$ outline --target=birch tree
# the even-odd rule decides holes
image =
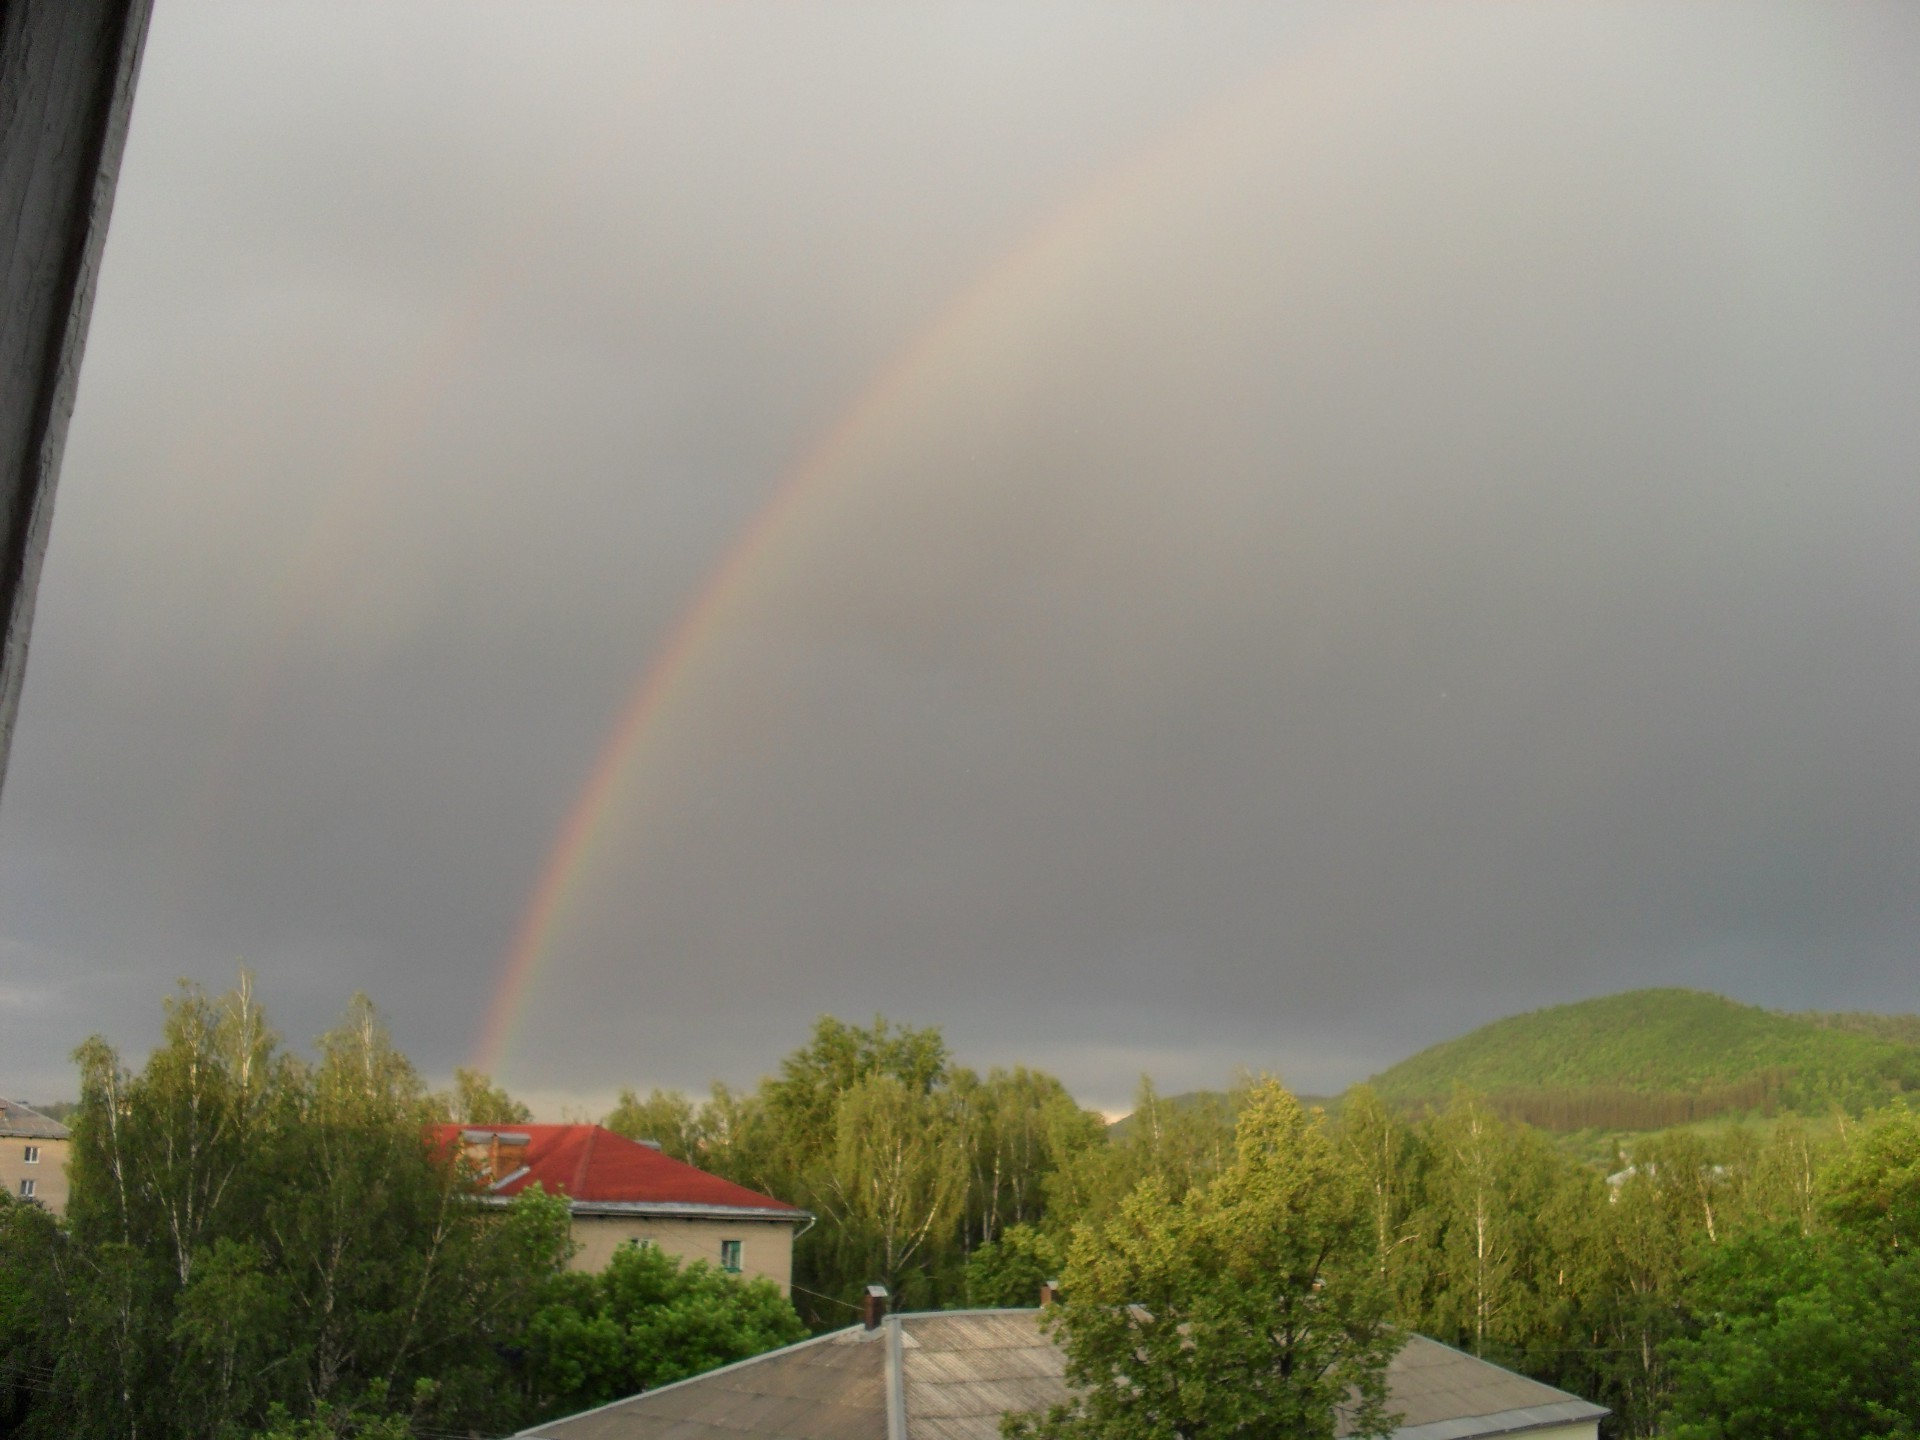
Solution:
[[[1049,1312],[1049,1324],[1065,1351],[1075,1398],[1042,1414],[1007,1417],[1004,1434],[1041,1440],[1234,1440],[1277,1435],[1309,1440],[1385,1435],[1395,1422],[1387,1411],[1385,1369],[1401,1340],[1387,1324],[1388,1301],[1374,1271],[1368,1208],[1359,1177],[1328,1134],[1322,1115],[1306,1113],[1278,1084],[1256,1086],[1239,1116],[1235,1159],[1209,1184],[1177,1199],[1157,1176],[1145,1179],[1106,1220],[1076,1229],[1064,1280],[1064,1299]]]

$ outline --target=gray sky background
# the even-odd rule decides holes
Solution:
[[[0,830],[0,1087],[27,1098],[71,1094],[70,1049],[95,1030],[142,1057],[175,976],[224,987],[244,959],[287,1036],[303,1045],[364,988],[432,1077],[472,1055],[517,925],[609,731],[699,595],[711,593],[544,947],[498,1069],[545,1108],[596,1106],[618,1085],[750,1083],[826,1012],[942,1026],[963,1060],[1051,1067],[1088,1103],[1121,1108],[1143,1068],[1171,1089],[1219,1083],[1243,1064],[1325,1091],[1496,1015],[1638,985],[1683,983],[1781,1007],[1920,1009],[1920,15],[1907,6],[859,6],[162,2],[146,58],[68,454]],[[782,483],[839,433],[803,485]]]

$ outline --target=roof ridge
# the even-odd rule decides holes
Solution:
[[[884,1367],[887,1440],[908,1440],[908,1420],[905,1395],[904,1354],[902,1316],[892,1315],[886,1319],[886,1342]]]

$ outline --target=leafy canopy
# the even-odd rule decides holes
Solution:
[[[1213,1181],[1177,1200],[1156,1175],[1144,1179],[1110,1219],[1076,1229],[1064,1278],[1065,1296],[1047,1321],[1067,1355],[1066,1379],[1079,1391],[1074,1400],[1040,1415],[1007,1417],[1003,1433],[1024,1440],[1244,1440],[1275,1435],[1332,1438],[1341,1419],[1352,1436],[1387,1433],[1385,1368],[1402,1341],[1387,1325],[1387,1298],[1373,1265],[1370,1218],[1356,1170],[1330,1137],[1321,1112],[1307,1113],[1278,1083],[1264,1082],[1251,1089],[1238,1116],[1235,1158]]]
[[[684,1378],[803,1339],[807,1329],[778,1286],[764,1278],[743,1279],[717,1270],[701,1260],[685,1266],[656,1248],[627,1245],[617,1250],[606,1269],[598,1274],[571,1272],[556,1276],[528,1328],[528,1361],[538,1410],[549,1416],[566,1414]]]

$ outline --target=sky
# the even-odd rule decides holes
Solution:
[[[1091,1106],[1122,1110],[1143,1071],[1168,1090],[1219,1085],[1242,1066],[1324,1094],[1496,1016],[1643,985],[1689,985],[1781,1008],[1920,1010],[1920,96],[1920,13],[1906,5],[856,5],[164,0],[153,18],[66,458],[0,824],[0,1088],[23,1099],[71,1097],[73,1046],[99,1032],[139,1063],[177,978],[225,989],[243,964],[297,1049],[366,991],[429,1079],[478,1061],[550,1117],[596,1115],[618,1088],[753,1083],[825,1013],[939,1027],[963,1063],[1044,1066]]]

